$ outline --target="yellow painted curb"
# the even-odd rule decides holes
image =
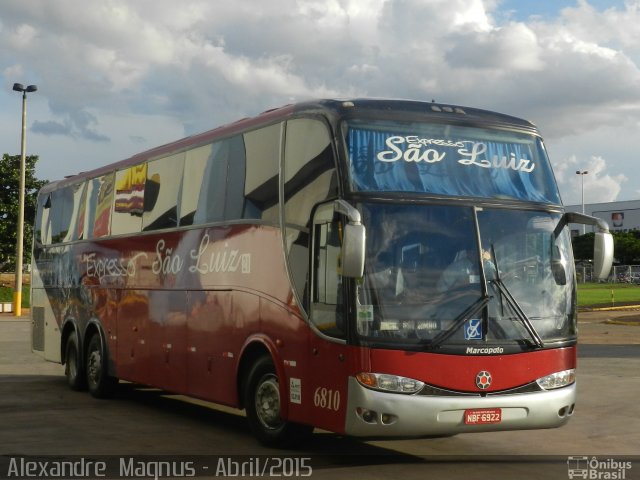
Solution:
[[[628,305],[626,306],[621,306],[615,307],[617,306],[607,307],[591,308],[585,311],[625,311],[640,310],[640,305]]]

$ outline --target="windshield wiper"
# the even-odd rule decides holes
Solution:
[[[522,309],[517,301],[511,293],[500,277],[500,271],[493,244],[491,244],[491,252],[495,265],[494,277],[490,282],[497,288],[501,295],[501,299],[505,298],[509,307],[520,321],[523,325],[525,329],[532,339],[535,345],[541,348],[544,347],[544,343],[526,314]]]
[[[487,296],[483,296],[479,298],[460,314],[454,321],[453,325],[447,329],[441,332],[437,335],[429,342],[428,346],[433,349],[438,347],[446,340],[453,335],[460,326],[464,324],[467,320],[486,307],[491,297]]]

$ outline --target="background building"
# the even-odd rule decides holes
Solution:
[[[606,221],[611,231],[623,231],[640,230],[640,200],[632,200],[628,201],[622,201],[602,203],[585,204],[584,209],[585,214],[600,218]],[[573,235],[581,235],[583,232],[583,225],[570,224],[570,227]],[[582,204],[577,205],[569,205],[565,207],[567,211],[582,212]],[[586,234],[595,231],[593,226],[586,226]]]

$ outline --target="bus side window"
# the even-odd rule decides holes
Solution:
[[[50,222],[51,220],[51,243],[59,243],[65,241],[68,233],[71,227],[71,220],[73,212],[74,200],[73,202],[74,193],[72,187],[68,187],[52,192],[51,197]]]
[[[50,212],[51,206],[51,193],[38,198],[38,202],[35,225],[35,241],[36,245],[47,245],[51,244]]]
[[[340,257],[341,253],[340,226],[338,222],[315,224],[314,233],[314,242],[315,248],[314,263],[315,267],[314,274],[314,288],[311,312],[311,320],[320,331],[326,335],[341,338],[345,337],[344,309],[342,305],[342,277],[340,273]]]
[[[116,172],[115,183],[115,192],[114,205],[111,222],[111,234],[115,235],[140,232],[142,224],[142,216],[144,204],[145,187],[147,175],[147,163],[142,163]]]
[[[226,169],[226,182],[224,194],[223,216],[225,220],[231,220],[245,218],[254,218],[246,214],[245,209],[245,181],[247,174],[247,153],[245,147],[245,136],[239,135],[223,141],[227,144],[223,150],[227,154],[218,156],[216,161]]]
[[[239,185],[230,183],[233,168],[232,165],[242,169],[242,182],[244,182],[245,151],[242,136],[235,136],[215,143],[209,146],[208,155],[202,166],[201,183],[198,189],[198,196],[196,200],[193,223],[198,224],[228,220],[238,219],[242,217],[242,199],[233,198],[229,199],[230,195],[241,195],[243,183]]]
[[[72,205],[67,206],[72,208],[69,217],[70,224],[67,232],[63,240],[64,242],[76,240],[84,238],[85,214],[86,206],[87,184],[88,183],[85,182],[68,187],[73,192],[72,199]]]
[[[282,124],[277,124],[249,132],[243,135],[246,154],[246,172],[244,182],[244,205],[243,218],[258,219],[279,225],[279,201],[278,186],[280,155],[280,144],[282,129]],[[231,163],[232,169],[238,165]]]
[[[218,161],[219,157],[216,153],[224,141],[209,144],[187,151],[183,179],[180,207],[180,226],[219,221],[223,219],[225,188],[226,190],[227,166],[225,161],[223,165]]]
[[[112,173],[92,179],[88,182],[87,201],[85,221],[86,225],[85,228],[86,234],[83,238],[97,238],[106,236],[110,234],[110,223],[112,208],[114,189],[114,174]]]
[[[178,199],[183,173],[185,153],[180,153],[175,155],[148,162],[144,193],[142,226],[144,231],[176,227],[178,223]]]

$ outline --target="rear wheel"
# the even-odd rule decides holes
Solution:
[[[249,373],[245,387],[244,397],[247,416],[251,429],[260,442],[268,446],[282,447],[291,445],[309,436],[313,430],[313,427],[286,421],[280,416],[281,404],[279,381],[271,357],[260,357]]]
[[[80,357],[80,352],[77,335],[74,330],[67,338],[65,348],[65,374],[68,384],[71,389],[80,391],[86,389],[86,379],[83,366]]]
[[[118,382],[116,378],[109,376],[107,370],[107,356],[102,347],[102,343],[99,334],[95,333],[90,340],[87,348],[86,363],[86,378],[88,389],[92,396],[99,398],[105,398],[111,395],[114,391]]]

